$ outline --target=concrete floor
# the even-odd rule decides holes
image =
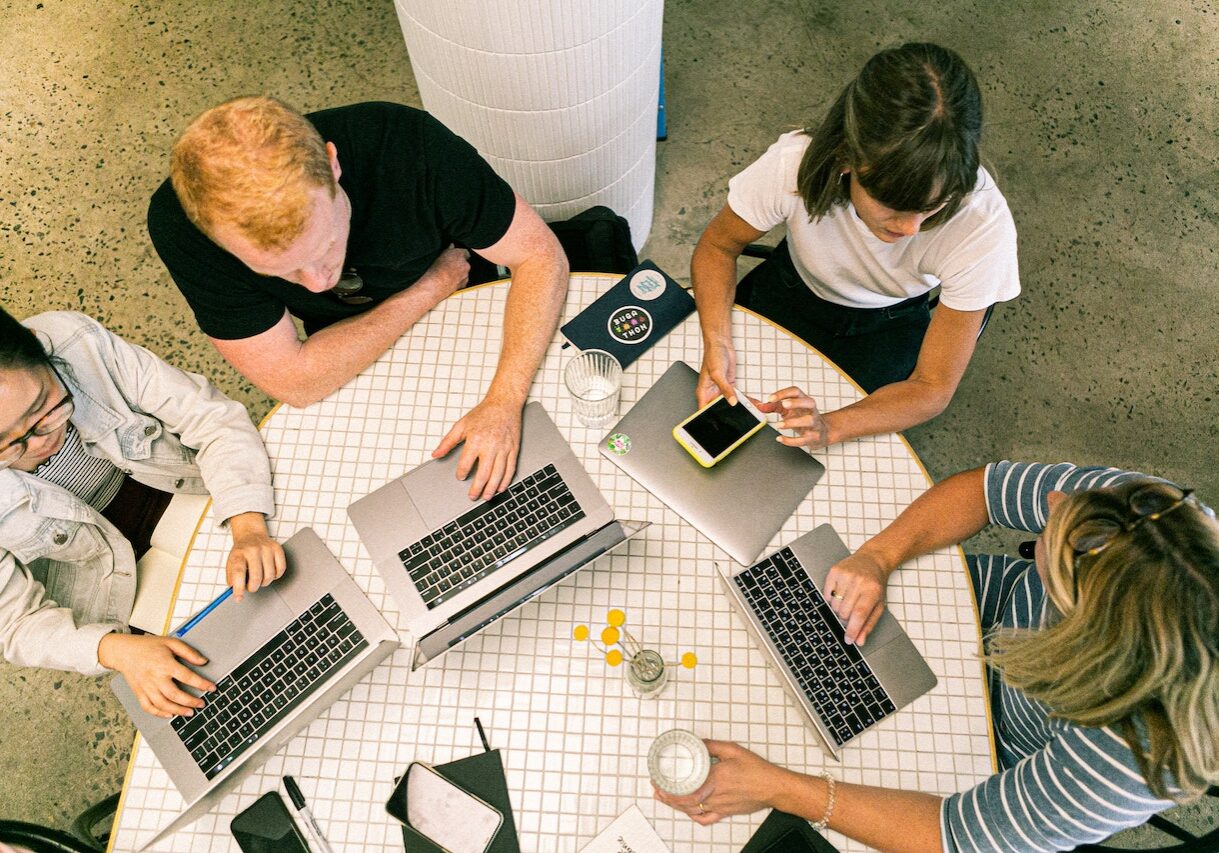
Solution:
[[[1155,472],[1192,485],[1213,505],[1219,502],[1219,368],[1214,279],[1219,260],[1219,53],[1219,15],[1209,2],[966,2],[915,4],[876,0],[820,4],[805,0],[668,0],[665,23],[669,140],[659,145],[655,222],[644,254],[683,280],[696,237],[724,201],[727,178],[758,155],[780,132],[812,121],[875,49],[909,40],[934,40],[959,50],[978,73],[987,109],[984,155],[1007,197],[1019,229],[1023,296],[998,310],[950,411],[907,435],[935,478],[998,457],[1111,464]],[[271,404],[226,366],[202,337],[146,238],[146,199],[165,174],[169,145],[191,115],[227,97],[265,90],[308,110],[371,98],[421,104],[390,0],[162,3],[145,0],[0,0],[0,285],[5,306],[20,317],[47,309],[80,309],[186,369],[205,373],[259,418]],[[80,809],[121,786],[133,732],[102,680],[4,667],[0,671],[0,816],[64,826]],[[1214,826],[1216,811],[1196,807],[1192,819],[1200,829]]]

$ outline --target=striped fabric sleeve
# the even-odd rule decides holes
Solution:
[[[966,554],[966,562],[978,605],[980,625],[984,635],[1000,624],[1003,617],[1003,609],[1008,603],[1011,591],[1028,572],[1031,561],[1000,555],[978,555]],[[1029,625],[1037,624],[1033,614],[1029,612]]]
[[[1044,528],[1048,511],[1047,495],[1052,491],[1072,492],[1109,486],[1124,480],[1146,475],[1110,467],[1078,467],[1069,463],[1048,464],[1003,461],[987,465],[985,473],[987,504],[991,522],[1012,529],[1038,533]]]
[[[1140,825],[1156,813],[1174,804],[1157,798],[1150,792],[1124,739],[1108,728],[1084,728],[1065,724],[1050,743],[1012,768],[995,775],[968,791],[947,797],[940,812],[944,851],[1067,851],[1081,844],[1099,841],[1123,829]]]

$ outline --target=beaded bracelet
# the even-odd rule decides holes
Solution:
[[[835,803],[835,779],[826,771],[822,771],[819,776],[826,781],[828,788],[826,809],[823,817],[819,820],[811,823],[812,828],[820,832],[824,832],[827,828]]]

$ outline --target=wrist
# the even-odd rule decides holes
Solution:
[[[855,551],[856,555],[863,555],[867,557],[883,571],[886,577],[890,576],[904,560],[902,554],[891,551],[882,544],[870,540]]]
[[[837,410],[826,413],[821,413],[821,417],[824,425],[825,437],[825,446],[830,446],[841,443],[851,437],[846,435]]]
[[[524,388],[514,387],[509,383],[493,380],[484,398],[484,403],[499,407],[510,407],[518,410],[523,409],[528,397],[528,385]]]
[[[261,512],[251,511],[237,514],[226,520],[234,539],[248,535],[268,536],[265,516]]]
[[[825,781],[819,777],[787,770],[788,778],[783,780],[770,800],[769,805],[776,810],[803,817],[811,821],[819,819],[824,815],[827,794]]]
[[[103,635],[99,640],[97,650],[97,658],[99,665],[107,669],[117,671],[118,668],[114,661],[113,653],[114,653],[115,638],[123,635],[116,631],[112,631]]]

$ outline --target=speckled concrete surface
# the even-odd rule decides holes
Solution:
[[[668,0],[665,21],[669,140],[658,147],[656,217],[646,254],[683,280],[696,237],[724,200],[727,177],[755,158],[781,132],[812,120],[875,49],[911,39],[935,40],[960,50],[979,75],[986,101],[985,155],[1010,203],[1019,229],[1023,297],[998,311],[949,412],[908,435],[935,477],[997,457],[1104,462],[1161,473],[1195,486],[1211,503],[1219,502],[1219,369],[1215,287],[1219,240],[1219,13],[1210,2],[1010,3],[907,4],[884,0],[822,5],[805,0]],[[259,418],[271,404],[226,366],[203,339],[147,240],[143,221],[147,197],[164,176],[169,145],[191,115],[226,97],[270,91],[307,110],[370,98],[420,104],[390,0],[164,3],[111,0],[0,0],[0,287],[5,305],[19,316],[54,308],[82,309],[185,368],[208,374]],[[120,787],[132,731],[101,680],[0,667],[0,816],[64,826],[83,806]],[[1193,809],[1198,827],[1214,826],[1214,809]]]

